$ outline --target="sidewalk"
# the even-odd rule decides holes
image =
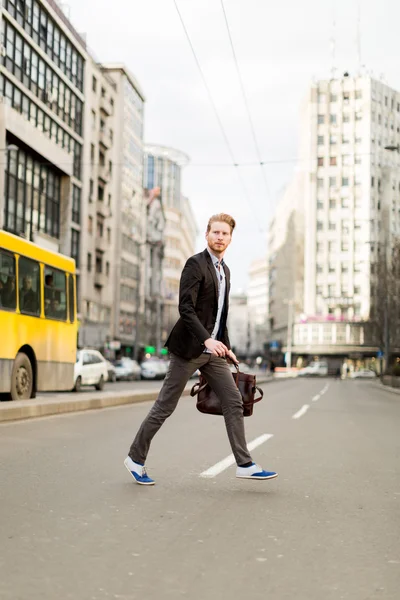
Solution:
[[[98,392],[87,392],[78,396],[67,393],[65,394],[55,393],[53,397],[18,401],[12,401],[0,402],[0,422],[14,421],[89,410],[105,408],[148,401],[155,401],[159,391],[142,389],[142,390],[116,392],[112,391]],[[273,381],[273,377],[263,376],[257,377],[257,385]],[[182,396],[189,396],[190,391],[196,380],[193,380],[187,384]]]
[[[381,382],[374,382],[375,387],[380,390],[388,392],[394,394],[400,395],[400,388],[396,388],[382,384]]]

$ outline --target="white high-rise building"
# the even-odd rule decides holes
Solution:
[[[249,316],[249,353],[252,355],[262,355],[264,352],[264,345],[267,341],[268,323],[268,264],[266,255],[264,258],[253,261],[250,266],[249,273],[249,280],[247,296],[247,301]]]
[[[309,147],[309,176],[306,185],[304,202],[305,214],[304,291],[303,315],[294,328],[294,343],[298,354],[324,354],[375,356],[378,348],[370,336],[369,322],[374,306],[374,294],[379,283],[377,268],[379,253],[390,247],[400,229],[400,179],[399,154],[385,149],[387,145],[396,146],[400,143],[400,94],[383,83],[366,76],[349,77],[346,73],[343,78],[318,82],[310,91],[305,113],[303,127],[307,132],[303,147]]]

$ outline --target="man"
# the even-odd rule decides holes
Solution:
[[[20,291],[20,299],[21,311],[31,313],[36,313],[37,309],[36,302],[36,295],[32,287],[32,278],[29,274],[23,277],[23,285]]]
[[[227,359],[237,363],[237,359],[231,349],[226,325],[229,305],[230,272],[223,260],[224,254],[232,239],[232,233],[236,224],[232,216],[222,213],[210,218],[206,233],[207,247],[203,252],[188,259],[181,275],[179,302],[180,318],[174,327],[166,343],[170,353],[170,366],[158,398],[137,433],[124,464],[136,482],[143,485],[152,485],[156,482],[148,476],[144,466],[152,438],[175,409],[188,380],[197,369],[201,371],[221,401],[228,436],[237,465],[236,477],[254,479],[270,479],[276,477],[278,473],[265,471],[253,462],[247,448],[244,429],[242,398],[234,382]]]

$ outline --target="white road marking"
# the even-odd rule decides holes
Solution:
[[[293,419],[298,419],[304,415],[310,407],[308,404],[305,404],[301,409],[292,416]]]
[[[200,474],[200,477],[207,478],[212,478],[219,474],[228,468],[232,465],[235,464],[235,460],[233,454],[231,454],[208,469]],[[250,451],[259,446],[265,442],[269,439],[273,437],[273,434],[263,434],[250,442],[247,446],[249,451]]]
[[[326,393],[330,385],[328,382],[320,393],[320,395],[322,395]]]
[[[317,401],[320,399],[321,395],[322,394],[318,394],[312,398],[312,401],[316,402]]]

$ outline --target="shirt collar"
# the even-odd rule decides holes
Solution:
[[[223,268],[224,264],[225,264],[223,259],[222,258],[220,262],[219,260],[216,256],[212,254],[208,246],[207,245],[207,250],[210,256],[215,267],[218,267],[219,263]]]

